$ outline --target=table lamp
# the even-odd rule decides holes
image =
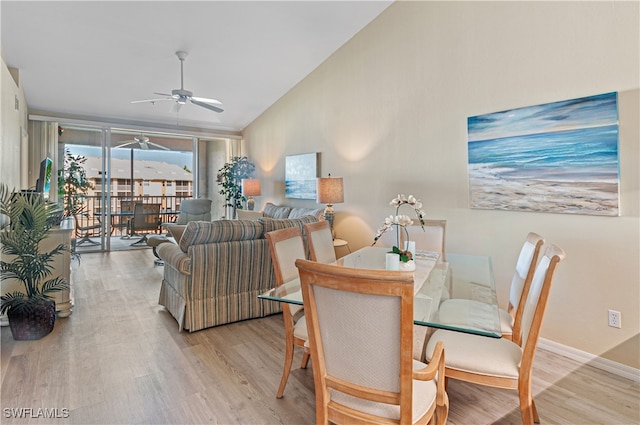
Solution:
[[[340,177],[334,178],[329,174],[327,178],[317,178],[317,202],[327,204],[327,205],[324,211],[324,219],[329,221],[332,234],[334,236],[333,225],[334,213],[333,204],[344,202],[343,179]]]
[[[254,210],[255,203],[252,196],[257,196],[261,195],[261,187],[259,179],[242,179],[242,195],[248,197],[247,202],[247,210]]]

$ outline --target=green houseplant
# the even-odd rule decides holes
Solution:
[[[86,175],[86,171],[83,165],[86,161],[86,156],[70,154],[69,149],[65,150],[64,169],[59,171],[58,180],[58,193],[63,201],[65,217],[72,217],[82,211],[85,204],[87,192],[92,186]]]
[[[61,243],[48,252],[40,252],[40,242],[47,238],[55,222],[54,217],[59,216],[61,210],[57,204],[47,203],[40,194],[25,192],[10,191],[4,183],[0,187],[0,213],[9,218],[9,225],[0,231],[0,242],[2,256],[0,260],[0,276],[2,283],[10,279],[19,281],[23,286],[23,291],[18,290],[4,294],[0,298],[0,313],[7,314],[14,339],[21,340],[39,339],[51,332],[55,321],[55,303],[48,294],[69,288],[68,282],[60,277],[51,278],[53,258],[68,249]]]
[[[250,178],[255,170],[255,165],[245,156],[241,157],[233,156],[229,162],[225,163],[223,167],[217,172],[217,183],[222,187],[219,193],[225,197],[225,207],[232,207],[232,218],[236,218],[236,209],[243,209],[242,202],[247,200],[242,194],[241,184],[243,179]]]

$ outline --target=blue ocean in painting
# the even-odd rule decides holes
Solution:
[[[308,180],[285,180],[285,198],[304,199],[316,199],[316,179]]]
[[[618,125],[611,125],[545,133],[521,135],[469,142],[468,147],[470,174],[489,175],[494,178],[510,180],[515,179],[531,179],[541,181],[604,182],[613,183],[618,182]]]

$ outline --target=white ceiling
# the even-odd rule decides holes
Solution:
[[[141,1],[68,1],[4,1],[0,3],[2,54],[7,66],[18,69],[30,113],[70,116],[120,123],[141,123],[166,126],[240,131],[312,71],[388,6],[392,1]],[[187,51],[189,55],[184,64],[184,88],[193,92],[194,96],[219,99],[223,102],[225,111],[219,114],[191,104],[185,105],[178,114],[170,112],[171,102],[131,104],[132,100],[155,98],[154,92],[168,93],[180,87],[180,63],[174,53],[179,50]]]

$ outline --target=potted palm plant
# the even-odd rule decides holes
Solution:
[[[9,223],[0,233],[1,256],[0,261],[0,281],[17,280],[23,285],[22,290],[4,293],[0,298],[0,313],[6,313],[14,340],[27,340],[40,339],[52,331],[55,321],[55,301],[50,298],[49,294],[69,288],[68,282],[60,277],[50,278],[52,271],[52,263],[55,257],[68,249],[61,243],[49,252],[40,252],[40,242],[47,238],[51,229],[56,223],[55,217],[59,217],[60,209],[57,204],[46,202],[38,193],[10,191],[4,183],[0,187],[0,214],[7,216]]]

